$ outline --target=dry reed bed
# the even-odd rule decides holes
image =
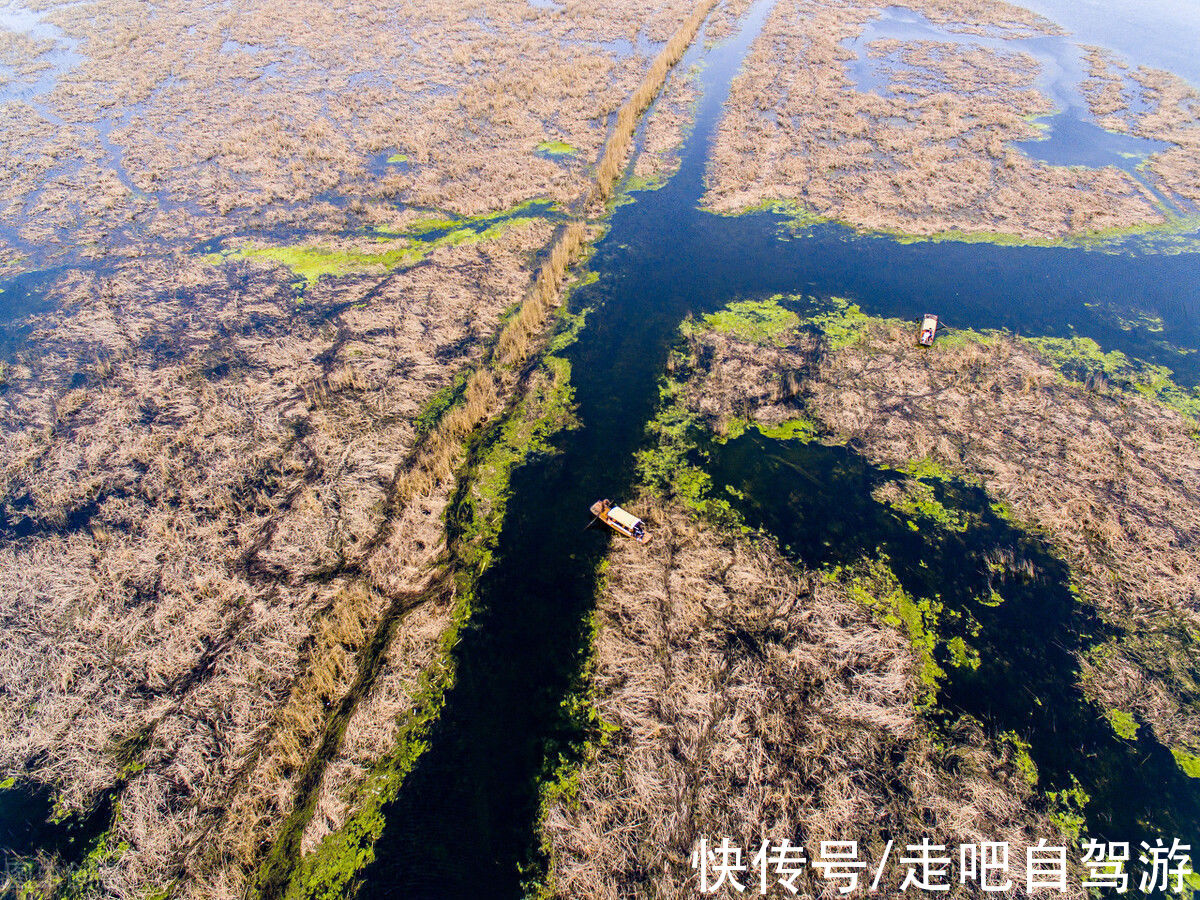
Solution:
[[[1025,847],[1056,831],[1030,808],[1030,788],[1012,761],[995,756],[976,729],[956,733],[953,749],[938,749],[913,707],[920,663],[903,634],[880,623],[836,585],[792,568],[769,546],[755,546],[694,521],[682,507],[661,508],[644,496],[634,506],[652,523],[656,538],[647,548],[615,540],[598,606],[593,684],[599,713],[618,729],[610,742],[595,749],[579,774],[577,792],[553,803],[542,826],[553,857],[553,896],[568,898],[692,897],[698,888],[689,857],[701,838],[757,849],[762,839],[801,841],[814,858],[822,840],[855,840],[876,859],[889,836],[901,846],[928,833],[948,843],[1009,840],[1015,881],[1022,881]],[[833,883],[823,882],[809,870],[798,885],[803,896],[839,896]],[[896,893],[901,866],[892,866],[879,889]]]
[[[67,806],[78,805],[118,779],[125,761],[114,752],[120,742],[153,726],[149,745],[125,790],[116,837],[132,847],[103,874],[106,891],[126,897],[182,875],[185,896],[235,896],[243,889],[244,871],[289,806],[291,785],[326,712],[353,673],[355,652],[392,596],[420,587],[440,549],[447,480],[416,484],[384,530],[394,478],[414,443],[413,419],[423,402],[474,356],[505,308],[527,291],[527,260],[548,238],[549,226],[532,222],[489,244],[439,250],[426,265],[391,278],[320,283],[297,310],[290,286],[256,265],[227,272],[185,260],[125,266],[111,278],[72,277],[64,309],[45,317],[0,403],[4,429],[4,511],[12,527],[0,552],[5,581],[0,678],[4,686],[2,768],[57,784]],[[72,389],[72,376],[85,360],[85,385]]]
[[[1088,387],[1063,380],[1026,342],[999,334],[982,344],[965,339],[939,343],[930,352],[916,353],[908,328],[876,326],[860,343],[822,355],[811,337],[799,336],[789,346],[770,350],[721,335],[703,335],[705,371],[687,384],[687,403],[719,430],[731,417],[750,418],[769,426],[802,413],[813,417],[839,440],[849,440],[875,463],[894,466],[926,458],[981,480],[991,494],[1009,503],[1019,520],[1043,530],[1071,565],[1083,598],[1124,633],[1121,640],[1103,645],[1083,661],[1086,691],[1105,707],[1139,715],[1166,745],[1200,750],[1200,721],[1186,685],[1193,684],[1192,660],[1178,629],[1200,635],[1200,553],[1200,453],[1191,421],[1145,397],[1098,383]]]
[[[668,40],[693,4],[676,0],[647,11],[630,0],[601,5],[574,3],[561,12],[503,0],[474,5],[409,2],[386,8],[358,0],[346,0],[332,7],[308,1],[281,19],[272,3],[254,2],[224,13],[184,0],[148,5],[142,0],[114,0],[99,11],[58,5],[45,16],[77,41],[82,60],[33,104],[0,103],[0,113],[8,122],[0,164],[32,162],[32,169],[0,183],[0,224],[13,227],[32,245],[99,241],[109,252],[135,222],[139,237],[168,242],[214,236],[228,228],[230,216],[249,224],[339,225],[348,211],[313,203],[328,190],[360,199],[366,208],[385,211],[393,199],[470,214],[498,210],[536,195],[567,204],[585,193],[607,132],[608,118],[639,85],[647,60],[612,49],[616,40]],[[579,148],[574,156],[552,160],[535,153],[538,142],[556,137]],[[405,164],[368,168],[370,155],[406,155]]]
[[[444,537],[441,515],[468,436],[507,405],[560,297],[568,267],[593,233],[580,222],[564,227],[530,286],[527,260],[547,243],[547,224],[517,226],[489,244],[438,250],[426,263],[396,275],[323,280],[307,289],[301,308],[273,265],[253,262],[213,269],[180,257],[123,264],[109,277],[69,273],[55,288],[60,308],[40,319],[2,397],[5,536],[0,562],[17,587],[6,603],[0,678],[7,690],[0,766],[58,786],[69,808],[125,778],[114,839],[131,848],[100,867],[102,889],[115,896],[138,896],[169,883],[180,897],[239,897],[296,798],[330,714],[359,676],[362,649],[383,624],[382,616],[438,576]],[[489,210],[537,193],[570,199],[602,133],[612,94],[639,66],[636,58],[616,63],[576,44],[640,31],[681,54],[673,6],[632,22],[630,3],[551,15],[493,2],[482,16],[459,9],[409,7],[401,55],[416,86],[399,101],[322,68],[321,59],[374,57],[383,42],[364,48],[358,22],[381,24],[382,12],[356,4],[348,21],[314,8],[304,31],[254,8],[222,26],[300,83],[319,76],[331,89],[320,101],[275,84],[269,103],[247,86],[260,76],[218,64],[184,70],[172,54],[215,50],[207,14],[197,25],[185,4],[169,3],[134,31],[141,4],[117,1],[90,21],[65,8],[51,14],[62,28],[81,34],[86,60],[46,101],[83,130],[96,109],[132,109],[112,135],[125,162],[121,174],[153,193],[154,218],[142,222],[148,241],[205,234],[205,211],[251,210],[257,223],[340,221],[342,209],[310,198],[357,177],[360,151],[399,145],[366,128],[356,101],[379,105],[370,124],[394,135],[430,134],[429,146],[402,145],[414,163],[410,177],[395,174],[375,192],[465,212]],[[317,794],[317,831],[338,819],[339,778],[359,775],[394,739],[395,722],[450,619],[453,597],[440,596],[404,616],[362,710],[353,716]],[[415,446],[414,417],[424,401],[473,361],[461,401]],[[585,150],[566,170],[528,154],[549,127]],[[54,204],[78,187],[61,171],[34,196],[14,192],[15,210]],[[410,216],[374,199],[348,207],[362,220],[400,227]],[[483,366],[479,354],[503,308],[523,299]],[[523,75],[493,52],[498,47],[558,67]],[[126,64],[186,22],[185,33],[141,68]],[[102,253],[114,223],[133,215],[127,207],[96,223]],[[41,241],[66,221],[35,225]],[[531,32],[520,40],[503,41],[505,27]],[[336,115],[349,115],[357,129],[337,125]],[[453,158],[428,149],[454,145]]]
[[[702,0],[697,3],[689,16],[656,57],[637,88],[621,107],[597,168],[594,188],[592,196],[594,201],[603,203],[611,197],[620,175],[625,169],[628,157],[633,147],[633,138],[640,118],[661,90],[668,75],[690,45],[717,0]]]
[[[809,212],[864,227],[928,234],[950,231],[1004,233],[1039,240],[1165,222],[1154,197],[1130,176],[1114,167],[1099,169],[1053,167],[1031,159],[1010,143],[1038,136],[1028,118],[1053,112],[1053,103],[1035,89],[1036,61],[1015,45],[1010,53],[937,41],[877,41],[868,51],[879,60],[894,97],[856,91],[846,64],[856,54],[840,43],[857,37],[887,3],[863,0],[834,7],[811,0],[783,0],[773,11],[734,85],[710,163],[706,204],[720,212],[735,212],[775,200],[788,201]],[[1124,129],[1179,145],[1152,158],[1150,166],[1166,191],[1194,197],[1200,109],[1195,93],[1173,75],[1142,69],[1134,77],[1150,85],[1151,108]],[[1057,30],[1049,22],[997,0],[961,4],[921,0],[911,7],[961,33],[996,25],[1015,38]],[[1084,89],[1099,109],[1108,109],[1114,98],[1089,80]],[[887,53],[907,66],[890,66],[883,58]]]
[[[539,352],[549,318],[561,300],[570,267],[597,231],[575,221],[562,230],[536,277],[521,308],[502,329],[487,367],[473,371],[464,388],[464,402],[449,414],[429,440],[425,451],[394,485],[398,503],[414,490],[413,484],[440,483],[451,476],[460,461],[465,437],[501,412],[507,400],[522,389],[527,395],[533,388],[521,385],[525,363]],[[354,711],[342,742],[324,769],[314,804],[314,812],[303,830],[301,850],[311,853],[325,836],[342,827],[353,810],[351,804],[369,771],[370,765],[391,745],[399,724],[398,711],[406,709],[406,695],[397,695],[396,690],[411,691],[420,670],[402,656],[385,667],[384,674]],[[639,116],[663,85],[671,69],[658,64],[663,58],[678,61],[712,5],[710,0],[700,0],[693,15],[667,43],[651,71],[657,83],[652,85],[650,75],[623,110],[638,105]],[[610,197],[624,169],[600,166],[591,198]],[[615,126],[606,147],[606,158],[627,152],[637,119],[627,129]],[[659,135],[675,134],[681,120],[674,108],[655,127]],[[676,94],[688,95],[686,86],[673,93],[672,105],[680,102]]]

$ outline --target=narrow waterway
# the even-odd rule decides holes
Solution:
[[[633,482],[633,456],[655,407],[658,378],[683,317],[715,309],[734,299],[784,292],[850,298],[872,313],[914,318],[927,310],[940,312],[952,325],[1011,328],[1025,333],[1092,336],[1106,347],[1168,364],[1190,383],[1200,374],[1195,358],[1178,350],[1197,346],[1197,313],[1200,308],[1200,257],[1194,254],[1140,255],[1135,244],[1122,254],[970,244],[903,244],[885,238],[856,236],[840,226],[820,226],[793,240],[779,240],[784,222],[772,213],[720,218],[699,210],[708,147],[732,79],[771,6],[771,0],[755,3],[734,39],[703,52],[703,34],[680,68],[702,61],[703,94],[678,173],[666,186],[618,207],[591,263],[599,279],[573,296],[575,308],[592,308],[579,340],[567,350],[581,427],[558,436],[556,452],[535,458],[516,471],[494,563],[480,584],[478,611],[455,651],[458,675],[427,749],[392,805],[374,863],[363,872],[363,897],[516,897],[524,878],[538,876],[535,822],[539,776],[570,751],[578,736],[562,712],[561,701],[577,678],[586,649],[586,624],[608,538],[598,530],[585,531],[588,504],[598,497],[626,498]],[[1133,310],[1162,319],[1154,331],[1129,327],[1115,311]],[[1056,665],[1038,678],[1064,679],[1072,677]]]

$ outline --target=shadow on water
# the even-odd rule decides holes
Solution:
[[[965,714],[981,722],[993,736],[1011,732],[1028,742],[1041,790],[1059,793],[1081,787],[1092,800],[1084,808],[1084,833],[1108,841],[1179,840],[1200,847],[1200,791],[1147,728],[1140,728],[1136,742],[1118,737],[1100,710],[1085,698],[1080,687],[1078,655],[1114,633],[1071,593],[1069,568],[1037,537],[1019,529],[994,508],[983,488],[958,482],[924,479],[936,502],[951,511],[956,525],[940,525],[923,516],[911,517],[876,499],[878,488],[907,480],[905,474],[873,466],[848,447],[775,440],[751,430],[724,445],[709,442],[704,450],[716,489],[734,488],[731,500],[753,527],[762,527],[777,537],[793,558],[806,567],[854,566],[864,560],[884,559],[909,597],[939,605],[935,659],[947,675],[939,690],[935,718],[948,725]],[[948,644],[956,639],[978,653],[978,668],[955,662]]]
[[[538,874],[535,822],[539,777],[571,752],[580,735],[564,714],[561,701],[579,677],[598,564],[607,550],[607,536],[583,529],[591,500],[627,496],[633,480],[632,459],[657,400],[657,382],[680,323],[687,314],[714,310],[736,297],[786,292],[851,298],[871,314],[913,317],[931,308],[954,325],[1009,328],[1037,334],[1087,334],[1104,345],[1170,365],[1194,382],[1200,365],[1163,348],[1161,341],[1195,347],[1200,303],[1200,258],[1193,254],[1157,256],[951,243],[905,245],[880,237],[857,237],[840,226],[820,226],[799,240],[779,241],[783,220],[770,212],[723,218],[698,209],[709,140],[741,59],[770,9],[770,0],[759,0],[736,37],[704,54],[702,101],[678,173],[666,186],[617,209],[591,263],[599,281],[575,293],[573,306],[592,308],[578,341],[567,350],[580,427],[557,437],[557,452],[536,457],[515,471],[494,561],[479,583],[476,613],[455,650],[457,677],[424,753],[389,807],[374,861],[363,871],[360,897],[515,897],[525,873]],[[1049,702],[1037,709],[1021,706],[1050,784],[1078,760],[1083,747],[1112,747],[1112,773],[1095,764],[1080,775],[1096,798],[1113,797],[1132,767],[1142,766],[1131,784],[1156,783],[1180,798],[1192,797],[1149,745],[1127,750],[1107,739],[1078,697],[1071,654],[1088,632],[1064,594],[1066,574],[1061,565],[1046,556],[1041,581],[1006,608],[979,611],[980,621],[1012,634],[1020,619],[1004,619],[1023,602],[1047,620],[1046,640],[1017,645],[981,666],[1020,665]],[[1152,311],[1162,318],[1161,331],[1153,336],[1112,323],[1088,305],[1100,299]],[[960,679],[942,697],[988,716],[987,707],[958,694]],[[841,537],[853,548],[859,525],[845,518]],[[704,44],[701,36],[679,68],[685,72]],[[1064,735],[1084,743],[1069,751],[1055,746]],[[1114,826],[1143,814],[1133,809],[1115,815]]]

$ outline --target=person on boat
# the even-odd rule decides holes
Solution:
[[[634,526],[632,530],[633,537],[640,540],[644,535],[645,531],[643,523],[639,521]]]

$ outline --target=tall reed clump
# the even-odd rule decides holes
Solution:
[[[598,168],[593,197],[595,202],[603,203],[611,197],[631,147],[639,118],[658,94],[672,68],[682,57],[709,13],[716,4],[716,0],[700,0],[691,15],[679,28],[653,62],[644,79],[618,113],[616,124],[606,146]]]
[[[560,292],[570,265],[577,256],[585,237],[586,229],[582,222],[573,222],[565,230],[553,247],[548,260],[543,264],[524,304],[501,332],[493,359],[493,366],[504,367],[518,365],[526,359],[531,341],[543,329],[547,315],[558,303]]]

